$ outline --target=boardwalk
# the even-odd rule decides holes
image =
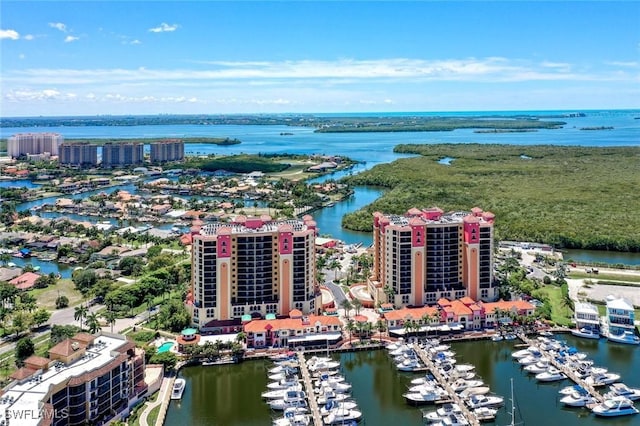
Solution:
[[[461,409],[465,418],[468,420],[470,425],[475,426],[479,426],[480,422],[477,418],[467,407],[463,400],[451,387],[449,383],[443,375],[442,375],[437,367],[427,354],[425,350],[414,344],[414,349],[422,361],[432,373],[439,383],[447,392],[452,399]]]
[[[307,396],[308,401],[312,416],[314,426],[323,426],[322,417],[315,396],[314,389],[312,385],[311,377],[309,371],[307,367],[306,360],[303,353],[299,352],[297,355],[299,363],[299,369],[302,376],[303,382]]]
[[[595,388],[576,375],[576,373],[569,367],[563,364],[559,363],[553,353],[543,349],[525,335],[519,335],[518,337],[529,346],[535,346],[545,358],[547,358],[552,365],[562,372],[571,380],[576,384],[588,391],[590,395],[596,399],[599,403],[603,403],[604,399],[603,395],[597,392]]]

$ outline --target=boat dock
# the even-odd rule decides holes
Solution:
[[[545,358],[547,358],[552,365],[563,373],[576,384],[580,386],[587,391],[594,398],[600,403],[604,403],[604,398],[602,394],[596,391],[594,387],[576,375],[576,373],[567,366],[558,362],[553,354],[548,351],[543,349],[525,335],[522,334],[517,336],[529,346],[535,346]]]
[[[471,426],[480,426],[480,420],[469,410],[464,401],[451,387],[449,383],[446,379],[440,372],[438,368],[425,351],[425,350],[416,345],[414,345],[413,349],[425,365],[431,372],[441,386],[446,390],[450,397],[460,408],[464,416]]]
[[[299,370],[303,380],[303,383],[307,397],[308,402],[313,421],[313,426],[323,426],[322,415],[321,417],[320,410],[315,395],[310,373],[307,367],[306,360],[303,352],[298,352],[297,355],[299,366]]]

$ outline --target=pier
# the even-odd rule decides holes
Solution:
[[[413,348],[416,353],[425,365],[428,368],[439,383],[447,392],[452,400],[460,407],[464,416],[471,426],[480,426],[480,421],[468,408],[464,401],[451,387],[449,383],[439,370],[435,364],[424,350],[415,344]]]
[[[315,395],[310,373],[307,367],[306,360],[303,352],[299,352],[297,356],[299,364],[299,370],[302,377],[304,386],[312,417],[314,426],[323,426],[323,422],[317,402]]]
[[[576,375],[576,373],[567,366],[558,362],[553,354],[537,345],[533,342],[526,335],[522,334],[517,336],[529,346],[535,346],[545,358],[547,358],[551,364],[565,375],[576,384],[588,391],[591,396],[596,399],[599,403],[603,403],[604,399],[603,395],[597,392],[595,388]]]

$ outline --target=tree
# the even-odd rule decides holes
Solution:
[[[340,304],[340,307],[344,309],[346,318],[349,318],[349,312],[352,307],[352,305],[350,301],[349,300],[345,298]]]
[[[55,303],[56,309],[62,309],[68,307],[69,303],[69,301],[68,297],[64,295],[61,295],[56,298]]]
[[[80,331],[79,327],[74,325],[53,325],[51,328],[51,332],[49,342],[49,347],[53,347],[58,343],[68,338],[72,337]]]
[[[32,315],[32,320],[36,327],[39,327],[50,319],[51,315],[51,313],[45,309],[41,308],[38,308]]]
[[[82,305],[77,306],[74,311],[74,318],[75,320],[80,322],[80,329],[82,329],[83,323],[83,321],[86,317],[88,313],[88,308],[84,305],[80,304]]]
[[[76,289],[86,296],[96,283],[98,278],[94,271],[89,269],[81,269],[73,272],[72,277],[72,281],[74,282]]]
[[[17,337],[29,327],[29,319],[25,312],[20,310],[21,311],[14,312],[12,319],[12,325]]]
[[[35,353],[35,346],[32,340],[27,337],[23,337],[16,343],[15,352],[16,359],[19,361],[22,361]]]
[[[112,310],[110,309],[105,312],[102,315],[105,320],[111,327],[111,333],[113,333],[113,328],[116,321],[117,317],[116,313]]]
[[[20,307],[30,312],[34,310],[35,309],[37,305],[37,301],[35,297],[30,293],[29,293],[24,292],[20,294],[19,299],[20,303],[19,304]]]
[[[190,324],[191,318],[183,303],[178,300],[172,300],[162,306],[159,315],[161,321],[166,329],[176,332],[180,331]]]
[[[348,331],[349,335],[349,342],[351,346],[352,339],[352,335],[355,330],[356,330],[356,326],[353,320],[352,319],[348,319],[346,326],[346,330]]]
[[[357,298],[354,298],[353,302],[351,303],[355,311],[355,315],[359,315],[360,311],[360,310],[363,306],[361,301]]]
[[[140,274],[142,270],[143,266],[143,262],[141,258],[133,256],[129,256],[124,258],[119,261],[118,267],[122,272],[123,275],[131,276],[135,276]]]
[[[334,281],[338,282],[338,273],[341,266],[340,262],[338,260],[334,259],[327,265],[328,269],[333,270],[334,270]]]
[[[93,334],[97,333],[101,328],[99,320],[98,314],[94,312],[92,312],[87,315],[86,322],[86,324],[88,328],[90,333]]]
[[[395,292],[393,288],[391,286],[387,285],[386,285],[383,290],[387,298],[387,303],[394,303]]]
[[[149,363],[154,364],[163,364],[166,370],[172,370],[177,363],[177,357],[173,352],[167,351],[165,352],[155,354],[150,358]]]
[[[382,340],[382,335],[386,330],[386,326],[385,321],[381,320],[383,319],[378,319],[375,325],[375,326],[379,333],[379,338],[381,342]]]

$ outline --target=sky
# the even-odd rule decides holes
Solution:
[[[30,116],[166,114],[310,113],[360,112],[621,109],[640,107],[640,1],[411,1],[137,1],[54,1],[2,0],[0,7],[0,116]]]

